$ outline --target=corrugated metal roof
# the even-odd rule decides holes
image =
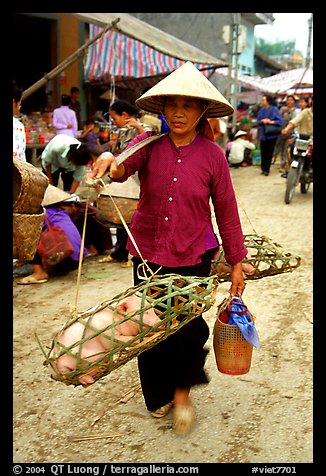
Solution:
[[[215,65],[217,67],[227,66],[226,62],[207,53],[145,22],[125,13],[72,13],[84,22],[96,24],[104,26],[119,18],[121,19],[116,26],[115,29],[126,35],[139,41],[163,53],[178,59],[195,63]]]

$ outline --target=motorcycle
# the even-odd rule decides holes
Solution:
[[[291,164],[287,176],[285,196],[285,203],[289,204],[293,198],[297,184],[300,183],[300,190],[303,194],[307,192],[313,180],[313,176],[311,164],[313,147],[313,137],[308,135],[295,133],[294,138],[294,145]]]

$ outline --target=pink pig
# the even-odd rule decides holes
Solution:
[[[100,357],[106,355],[110,349],[111,340],[106,338],[106,334],[109,338],[114,330],[108,329],[100,334],[82,344],[82,348],[80,357],[90,362],[94,362]],[[94,332],[88,326],[85,333],[85,326],[80,322],[76,321],[64,330],[57,341],[67,347],[77,344],[70,352],[77,353],[79,349],[79,341],[83,338],[92,335]],[[126,297],[115,306],[117,310],[122,312],[123,314],[116,313],[115,319],[121,320],[127,315],[139,320],[139,315],[132,316],[141,308],[141,298],[135,295],[131,295]],[[128,342],[133,337],[138,335],[141,329],[139,324],[129,319],[115,327],[114,332],[114,339],[124,342]],[[63,354],[51,363],[53,369],[55,373],[64,374],[71,372],[76,369],[77,359],[69,354]],[[97,330],[104,329],[112,323],[113,311],[108,308],[104,309],[85,319],[88,322]],[[78,379],[85,388],[95,382],[94,377],[98,372],[98,367],[94,366],[83,373],[79,375]],[[143,312],[143,323],[153,326],[162,322],[155,313],[153,307]],[[114,348],[119,346],[119,342],[114,342]],[[57,345],[57,353],[61,350]],[[55,356],[56,353],[52,353],[51,357]],[[142,330],[147,330],[145,325]],[[145,301],[145,305],[150,304]]]

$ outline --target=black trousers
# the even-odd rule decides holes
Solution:
[[[129,252],[126,247],[127,246],[128,234],[125,230],[125,229],[121,227],[117,227],[116,230],[116,235],[117,241],[115,245],[114,251],[112,252],[110,256],[115,259],[122,262],[127,262],[128,260]]]
[[[269,173],[271,165],[277,138],[273,138],[275,139],[262,140],[260,141],[261,157],[261,168],[262,172],[266,172]]]
[[[138,366],[142,390],[146,406],[150,412],[173,400],[176,388],[190,388],[195,385],[208,383],[209,379],[204,369],[205,361],[209,351],[204,346],[209,337],[209,327],[201,315],[189,322],[164,340],[138,356]],[[201,277],[210,276],[211,262],[216,249],[206,251],[202,257],[202,261],[199,265],[172,268],[164,267],[159,271],[160,275],[173,273],[185,276],[197,276]],[[137,267],[142,262],[140,258],[133,256],[134,268],[134,285],[141,283],[137,275]],[[159,265],[151,263],[147,263],[154,272],[158,269]]]
[[[59,182],[60,174],[63,183],[63,187],[64,191],[69,192],[74,179],[73,180],[73,176],[74,172],[66,172],[66,170],[62,168],[60,168],[54,172],[52,172],[52,175],[53,185],[57,187]],[[46,176],[46,172],[44,168],[43,167],[43,172]]]

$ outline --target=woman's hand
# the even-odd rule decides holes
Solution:
[[[112,153],[108,152],[102,152],[93,164],[92,169],[89,175],[89,178],[102,178],[107,171],[112,178],[118,178],[123,174],[119,174],[117,161],[115,157]]]
[[[126,123],[127,125],[134,128],[140,133],[144,132],[144,130],[143,128],[135,118],[132,117],[128,119],[127,118]]]
[[[232,283],[229,292],[232,296],[237,296],[241,297],[246,285],[245,286],[244,279],[242,266],[241,262],[231,266],[231,281]]]

